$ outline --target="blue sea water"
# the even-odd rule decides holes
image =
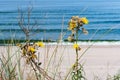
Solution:
[[[37,21],[37,26],[38,31],[37,32],[34,30],[36,27],[32,30],[31,31],[31,35],[33,32],[34,36],[33,34],[30,38],[36,40],[38,40],[49,39],[54,41],[60,38],[60,35],[62,35],[63,40],[68,38],[67,37],[70,35],[71,32],[67,30],[68,25],[67,25],[70,18],[73,16],[87,17],[89,21],[89,24],[84,26],[89,32],[89,34],[87,35],[82,34],[80,30],[79,35],[79,39],[82,40],[120,40],[120,1],[118,0],[108,0],[110,1],[102,0],[79,0],[81,1],[75,0],[31,0],[0,0],[0,40],[9,39],[25,39],[25,36],[21,29],[19,28],[18,23],[18,19],[19,15],[18,12],[18,8],[22,9],[22,10],[24,14],[25,15],[28,7],[32,5],[33,7],[32,12],[30,18],[30,25],[32,26],[34,25],[34,21]],[[27,16],[25,16],[25,20],[27,20]]]

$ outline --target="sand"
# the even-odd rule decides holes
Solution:
[[[97,80],[106,80],[106,79],[109,75],[112,76],[116,74],[120,73],[120,45],[94,45],[90,47],[90,45],[80,45],[81,49],[82,48],[80,52],[79,50],[79,54],[80,60],[79,58],[79,63],[83,64],[84,72],[85,70],[85,75],[88,80],[95,80],[97,77]],[[75,56],[75,51],[72,46],[73,45],[47,45],[43,48],[39,48],[38,52],[39,56],[39,60],[42,62],[41,68],[42,67],[46,69],[48,66],[48,70],[50,73],[50,75],[55,74],[56,71],[56,80],[59,80],[59,78],[64,79],[66,75],[69,71],[72,65],[74,64],[76,55]],[[0,46],[0,53],[7,53],[6,48],[8,46]],[[19,49],[15,46],[12,46],[11,49],[11,54]],[[80,56],[85,52],[85,53],[81,58]],[[52,55],[52,59],[51,57]]]

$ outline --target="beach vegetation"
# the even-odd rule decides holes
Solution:
[[[39,29],[38,22],[36,19],[32,20],[31,17],[32,12],[33,8],[32,6],[29,6],[27,10],[25,10],[25,11],[19,8],[18,9],[18,16],[17,21],[18,19],[18,25],[20,29],[21,29],[24,34],[26,39],[24,40],[30,40],[31,35],[32,36],[34,36],[39,32],[38,27]],[[34,31],[35,32],[32,31],[33,29]],[[32,25],[31,26],[31,24],[32,24]]]
[[[79,52],[81,49],[78,44],[78,35],[79,37],[78,33],[79,35],[78,31],[81,30],[83,30],[81,31],[85,34],[88,34],[88,32],[83,26],[84,24],[88,24],[89,22],[87,18],[83,17],[82,18],[78,16],[72,16],[70,20],[68,25],[68,29],[71,31],[71,35],[68,37],[68,41],[75,43],[73,45],[74,50],[75,48],[76,58],[76,59],[74,64],[71,70],[72,76],[72,80],[85,80],[85,75],[83,74],[84,70],[83,72],[83,65],[82,67],[80,62],[79,64]]]
[[[0,67],[0,80],[87,80],[84,69],[84,64],[81,63],[80,60],[82,57],[87,51],[95,42],[91,45],[82,53],[81,52],[82,49],[79,43],[77,42],[81,39],[78,38],[79,34],[79,31],[86,35],[89,33],[84,27],[84,25],[89,24],[89,20],[86,17],[72,16],[68,23],[68,29],[71,33],[68,37],[67,41],[72,42],[72,48],[74,52],[71,54],[76,56],[71,58],[75,61],[71,64],[73,65],[68,65],[69,69],[67,70],[66,69],[66,74],[64,76],[61,70],[64,66],[65,65],[61,63],[67,58],[64,55],[68,54],[66,53],[71,53],[69,49],[70,48],[71,50],[71,46],[63,46],[62,43],[57,42],[56,45],[48,45],[50,41],[51,40],[47,40],[47,44],[43,42],[45,41],[43,40],[32,40],[29,38],[35,34],[36,34],[37,28],[35,27],[38,27],[37,22],[37,20],[31,27],[30,22],[31,24],[30,19],[32,8],[28,8],[27,16],[27,20],[25,20],[25,16],[22,14],[24,14],[19,8],[18,11],[19,15],[18,20],[18,24],[20,28],[23,32],[24,33],[26,38],[22,42],[22,39],[20,42],[8,41],[7,46],[5,46],[4,50],[2,50],[6,52],[1,52],[0,61],[1,66]],[[106,80],[118,80],[120,79],[120,75],[118,74],[117,74],[112,77],[111,77]],[[100,38],[111,31],[111,28],[109,31],[100,36]],[[35,33],[30,32],[32,31],[30,30],[35,29]]]

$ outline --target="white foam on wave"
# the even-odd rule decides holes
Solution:
[[[108,41],[104,41],[92,42],[84,42],[78,41],[78,44],[81,45],[120,45],[120,41],[110,41],[112,42]],[[68,42],[64,42],[56,43],[58,42],[53,42],[51,43],[44,43],[47,45],[73,45],[75,43]]]
[[[105,41],[103,42],[95,42],[95,45],[120,45],[120,41],[112,42]]]

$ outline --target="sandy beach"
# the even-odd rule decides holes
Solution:
[[[120,63],[119,65],[120,58],[119,58],[120,56],[119,51],[120,53],[119,45],[106,45],[102,46],[104,45],[98,45],[100,46],[94,45],[96,46],[93,46],[89,49],[87,51],[84,56],[83,56],[81,60],[84,61],[85,61],[84,67],[86,74],[86,75],[89,80],[94,80],[92,79],[96,77],[94,76],[98,76],[98,79],[101,80],[107,80],[105,79],[109,76],[108,75],[114,76],[113,75],[120,73]],[[83,51],[87,48],[85,47],[87,46],[83,47],[84,50]]]
[[[82,48],[80,52],[79,50],[79,54],[80,60],[79,58],[79,63],[83,64],[84,69],[86,78],[89,80],[95,80],[97,77],[97,80],[107,80],[105,79],[109,76],[108,75],[112,76],[118,73],[120,73],[120,45],[94,45],[90,47],[90,45],[80,45],[81,49]],[[45,69],[47,69],[47,66],[49,72],[54,74],[56,72],[57,77],[56,80],[60,80],[58,79],[60,78],[64,80],[64,78],[69,71],[73,64],[74,64],[76,55],[75,54],[75,50],[74,50],[72,45],[47,45],[43,48],[39,48],[38,52],[39,56],[39,61],[42,62],[41,68],[42,66]],[[8,46],[0,46],[0,53],[7,53],[6,48]],[[18,50],[18,48],[19,47],[13,46],[9,49],[11,49],[11,53],[16,53],[14,52]],[[83,53],[84,55],[81,57],[80,57]]]

